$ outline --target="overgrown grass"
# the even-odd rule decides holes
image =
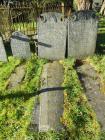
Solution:
[[[93,57],[89,57],[85,60],[92,65],[95,69],[99,75],[101,84],[101,88],[100,88],[103,94],[104,92],[105,94],[105,17],[101,17],[99,21],[98,35],[97,44],[96,53]],[[104,140],[105,140],[105,132],[101,132],[101,138],[99,139]]]
[[[61,65],[62,63],[64,67],[64,83],[61,85],[68,88],[64,91],[64,112],[60,122],[64,124],[64,129],[60,132],[56,132],[52,131],[44,133],[36,133],[28,132],[28,137],[32,139],[32,140],[36,139],[34,140],[99,140],[100,136],[100,127],[96,119],[95,113],[93,111],[88,103],[88,102],[85,95],[83,94],[83,90],[79,81],[78,78],[77,74],[73,67],[75,63],[76,62],[72,59],[67,59],[69,60],[60,61]]]
[[[21,85],[16,88],[12,90],[6,90],[6,89],[2,92],[1,90],[0,97],[0,140],[24,140],[28,139],[27,136],[27,131],[30,121],[33,107],[35,103],[35,96],[40,84],[40,76],[42,69],[43,66],[46,61],[41,59],[39,59],[35,56],[33,56],[30,60],[26,62],[26,74],[24,80],[21,84]],[[15,65],[15,59],[13,59],[11,63],[14,63],[14,65],[9,66],[9,63],[5,64],[2,64],[1,69],[1,71],[6,71],[4,65],[8,65],[9,68],[12,69],[11,67]],[[2,89],[2,85],[0,88],[1,89]],[[20,62],[18,59],[17,62],[19,61]],[[5,73],[4,74],[5,76]]]
[[[40,86],[40,81],[39,81],[43,66],[47,61],[40,59],[37,58],[37,56],[32,56],[32,58],[28,61],[24,62],[26,65],[26,74],[24,79],[22,83],[14,89],[10,90],[6,90],[5,88],[4,92],[0,92],[0,140],[70,140],[98,140],[99,134],[100,129],[95,117],[95,115],[88,103],[80,84],[76,72],[73,67],[74,63],[74,59],[65,60],[61,62],[63,64],[65,73],[64,81],[63,86],[68,87],[70,88],[66,90],[65,89],[64,112],[62,119],[61,117],[61,121],[64,125],[64,130],[63,128],[61,132],[56,132],[52,131],[45,133],[39,132],[30,132],[28,128],[30,124],[32,112],[33,109],[35,104],[35,100],[38,96],[35,97],[36,93]],[[1,68],[1,70],[5,69],[2,63]],[[22,63],[19,59],[18,61]]]
[[[95,114],[89,104],[86,98],[85,94],[83,94],[83,90],[82,88],[76,72],[73,67],[74,65],[74,60],[72,59],[67,59],[69,60],[65,60],[63,63],[65,70],[65,77],[63,86],[65,87],[69,87],[69,89],[66,89],[64,93],[65,97],[64,108],[64,112],[62,120],[65,126],[66,126],[69,133],[69,139],[72,140],[99,140],[100,130],[100,128],[98,122],[97,122]]]
[[[9,77],[14,70],[21,62],[19,59],[15,59],[12,57],[10,57],[8,61],[8,63],[6,63],[0,62],[0,91],[3,91],[6,87],[6,82]]]
[[[13,31],[20,31],[26,34],[27,33],[28,34],[33,33],[34,35],[35,31],[36,27],[37,28],[36,22],[34,21],[30,22],[29,23],[27,22],[23,23],[19,22],[21,23],[16,23],[12,24],[11,29]]]

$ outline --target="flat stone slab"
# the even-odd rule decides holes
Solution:
[[[84,57],[93,55],[95,51],[97,38],[97,26],[98,22],[94,12],[90,11],[81,11],[74,13],[74,15],[72,17],[71,16],[68,22],[68,56],[74,57],[78,59],[84,58]]]
[[[38,56],[42,58],[45,58],[51,60],[55,60],[64,59],[65,57],[66,47],[67,31],[67,23],[66,19],[64,22],[63,17],[63,15],[59,13],[53,12],[47,12],[49,13],[45,13],[40,16],[42,17],[38,19]]]
[[[92,66],[88,64],[85,64],[77,68],[77,71],[80,78],[80,80],[84,88],[84,90],[89,102],[96,114],[98,120],[103,131],[104,129],[105,131],[105,94],[102,93],[100,87],[101,87],[100,80],[100,79],[97,73]]]
[[[63,82],[64,75],[63,66],[57,62],[53,62],[53,63],[46,64],[43,69],[43,70],[41,78],[41,89],[42,89],[46,90],[40,94],[40,105],[39,122],[39,131],[43,131],[54,130],[58,131],[62,129],[63,128],[63,124],[62,126],[60,119],[62,117],[63,111],[64,97],[63,90],[54,90],[54,88],[61,87],[61,86]]]
[[[38,131],[39,129],[39,113],[40,105],[38,100],[38,96],[37,99],[35,96],[35,103],[34,108],[32,114],[32,118],[30,123],[29,130],[34,131]]]
[[[6,51],[4,45],[2,36],[0,34],[0,61],[7,62],[7,56]]]
[[[14,56],[20,58],[25,58],[23,59],[30,58],[31,57],[31,53],[30,48],[29,40],[28,36],[27,36],[20,32],[17,31],[13,33],[11,39],[11,47],[13,55]]]
[[[9,77],[8,89],[10,89],[14,88],[19,85],[22,81],[25,75],[25,66],[24,65],[20,65],[20,66],[16,68],[15,72],[11,74],[10,79]]]

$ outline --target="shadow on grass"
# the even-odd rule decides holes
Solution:
[[[97,44],[96,50],[96,54],[103,55],[105,54],[105,18],[103,17],[101,17],[99,21],[98,30]]]
[[[66,89],[69,89],[71,87],[51,87],[53,88],[48,88],[42,89],[38,91],[34,91],[33,93],[28,93],[19,91],[14,93],[4,95],[0,95],[0,100],[10,99],[19,98],[24,98],[24,100],[28,100],[28,99],[37,95],[41,95],[39,94],[50,92],[48,91],[62,91]],[[54,92],[52,92],[52,93],[53,93]]]
[[[98,36],[97,41],[96,54],[101,54],[99,55],[103,54],[101,55],[105,54],[105,33],[99,33]]]

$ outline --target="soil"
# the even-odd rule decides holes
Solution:
[[[100,87],[101,87],[99,75],[98,74],[90,64],[84,64],[80,66],[79,66],[76,68],[77,70],[78,75],[82,85],[84,89],[86,95],[90,104],[95,112],[98,120],[100,124],[102,130],[105,130],[105,94],[102,93]]]

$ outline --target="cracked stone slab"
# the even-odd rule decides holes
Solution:
[[[105,96],[101,91],[100,87],[101,87],[100,79],[97,73],[92,66],[88,64],[85,64],[77,68],[77,71],[81,82],[83,87],[84,87],[84,90],[89,102],[91,105],[96,114],[98,120],[103,131],[104,129],[105,131]]]
[[[35,104],[33,109],[32,116],[29,128],[29,130],[34,131],[38,131],[39,127],[39,112],[40,106],[39,99],[37,96],[35,99]]]
[[[54,130],[58,131],[62,129],[63,127],[62,122],[61,124],[60,118],[61,118],[63,113],[64,95],[63,90],[50,91],[48,90],[47,89],[50,88],[48,89],[52,88],[52,89],[56,87],[61,87],[62,83],[63,83],[64,75],[63,66],[58,62],[54,61],[56,62],[46,64],[43,69],[42,75],[41,78],[41,89],[45,89],[47,90],[46,91],[46,92],[40,94],[40,104],[39,121],[39,131],[43,131]]]

